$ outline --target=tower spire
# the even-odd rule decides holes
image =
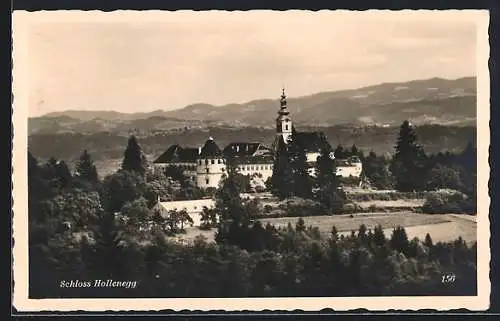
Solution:
[[[292,134],[292,122],[289,114],[291,114],[287,108],[287,99],[284,86],[282,88],[280,100],[280,108],[278,111],[278,115],[276,119],[276,134],[277,134],[275,143],[273,147],[277,148],[279,140],[282,138],[286,145],[289,140]]]
[[[289,112],[287,110],[287,100],[285,92],[285,88],[283,86],[282,89],[282,93],[280,99],[280,109],[278,113],[281,115],[288,115]]]

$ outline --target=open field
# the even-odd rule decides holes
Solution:
[[[356,202],[357,205],[363,208],[368,208],[372,207],[381,208],[401,208],[406,207],[411,208],[415,208],[423,206],[425,202],[425,199],[402,199],[398,200],[392,200],[384,201],[380,200],[368,201]]]
[[[434,243],[439,241],[444,242],[455,240],[460,236],[469,244],[477,241],[477,234],[476,223],[469,220],[457,219],[456,218],[449,222],[429,225],[422,225],[405,228],[407,234],[409,239],[417,237],[421,240],[425,239],[425,234],[429,233],[433,239]],[[384,230],[384,232],[387,236],[391,236],[392,230]]]
[[[450,220],[440,215],[418,214],[407,212],[385,214],[379,213],[353,214],[351,219],[351,215],[317,216],[303,217],[306,226],[318,227],[322,233],[329,234],[334,224],[339,232],[349,232],[358,230],[360,225],[364,224],[368,229],[372,229],[380,224],[383,229],[392,228],[399,226],[405,227],[431,224],[444,223]],[[284,217],[282,218],[276,218],[262,219],[263,224],[269,222],[277,227],[286,227],[290,222],[294,227],[298,219],[297,217]]]
[[[476,225],[473,217],[467,215],[455,214],[421,214],[406,212],[398,213],[374,213],[354,214],[352,218],[348,215],[324,216],[318,216],[304,217],[305,224],[319,227],[321,233],[328,234],[331,230],[332,226],[335,225],[340,234],[348,235],[353,230],[357,231],[360,225],[364,224],[368,229],[372,229],[380,223],[387,237],[390,237],[393,228],[399,225],[405,227],[407,234],[410,239],[417,237],[422,240],[424,239],[426,234],[429,233],[435,242],[442,241],[452,241],[456,239],[460,236],[468,243],[475,242],[477,238]],[[187,233],[174,237],[180,241],[190,242],[198,235],[204,235],[209,242],[214,239],[215,230],[203,231],[195,227],[187,229]],[[261,221],[265,224],[269,222],[277,227],[281,226],[285,227],[290,222],[294,227],[299,217],[286,217],[284,218],[276,218],[262,219]]]

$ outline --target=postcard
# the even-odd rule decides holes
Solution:
[[[13,276],[13,307],[25,312],[196,310],[257,311],[267,310],[302,311],[366,309],[372,311],[433,309],[441,311],[453,309],[486,310],[489,306],[490,287],[489,162],[489,13],[485,10],[427,10],[215,11],[65,11],[13,12]]]

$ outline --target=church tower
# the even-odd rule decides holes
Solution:
[[[282,90],[282,94],[280,100],[280,109],[278,112],[278,116],[276,119],[276,141],[278,141],[282,136],[285,143],[288,143],[291,138],[292,132],[292,123],[291,119],[289,115],[290,113],[287,108],[287,101],[284,88]]]

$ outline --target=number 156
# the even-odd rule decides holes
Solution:
[[[454,274],[446,274],[442,276],[442,283],[452,283],[454,282],[456,278]]]

